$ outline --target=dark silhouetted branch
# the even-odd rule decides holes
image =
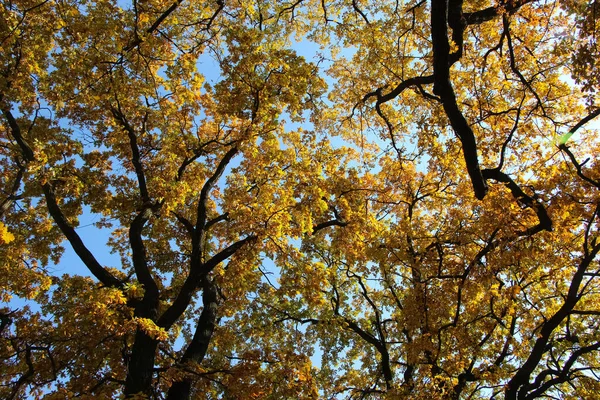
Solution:
[[[450,46],[448,38],[448,26],[447,22],[448,6],[446,0],[431,0],[431,27],[433,50],[434,82],[434,94],[439,96],[454,132],[461,141],[463,153],[468,173],[471,180],[476,198],[482,200],[486,195],[488,188],[480,170],[475,136],[473,131],[458,107],[455,94],[450,81]]]

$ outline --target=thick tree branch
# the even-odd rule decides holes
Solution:
[[[29,345],[26,345],[25,352],[25,362],[27,366],[27,371],[23,373],[15,383],[10,396],[8,398],[9,400],[16,399],[20,391],[22,386],[26,384],[34,375],[35,371],[32,359],[31,348]]]
[[[539,398],[549,389],[558,384],[571,380],[572,368],[579,357],[583,355],[600,349],[600,341],[593,344],[579,348],[573,352],[560,371],[551,371],[545,370],[546,374],[543,373],[538,376],[530,388],[531,392],[524,398],[528,400],[531,399],[531,400]],[[544,379],[546,375],[555,375],[554,378],[546,380]]]
[[[207,226],[218,222],[219,218],[207,222],[208,209],[207,205],[210,192],[223,173],[226,167],[238,151],[237,147],[233,147],[226,152],[213,173],[206,182],[201,190],[197,208],[197,217],[196,224],[192,227],[188,221],[179,216],[177,217],[189,231],[192,244],[192,250],[188,275],[174,301],[158,320],[157,324],[165,329],[169,329],[185,311],[202,281],[207,279],[209,273],[220,263],[224,261],[236,252],[246,243],[255,239],[253,235],[247,237],[234,243],[213,256],[208,261],[204,262],[201,249]]]
[[[146,31],[147,34],[151,34],[156,31],[161,24],[168,16],[174,12],[183,1],[184,0],[177,0],[166,10],[160,15],[157,19]],[[222,4],[220,4],[221,6],[222,8]],[[221,3],[223,2],[218,2]]]
[[[90,271],[103,285],[110,287],[120,287],[124,284],[104,268],[84,244],[80,237],[75,230],[70,224],[60,208],[54,192],[54,188],[50,183],[46,182],[41,184],[45,198],[49,213],[63,234],[67,239],[75,252]],[[11,111],[3,108],[2,112],[7,120],[13,137],[19,146],[22,154],[26,162],[31,162],[35,160],[34,153],[22,136],[21,129]]]
[[[349,328],[357,334],[364,340],[368,343],[376,347],[380,346],[379,340],[369,333],[365,331],[357,324],[353,321],[347,318],[344,318],[344,320],[347,324]]]
[[[334,213],[334,219],[317,224],[313,226],[312,233],[314,234],[323,229],[333,226],[337,226],[344,227],[348,225],[348,223],[339,213],[335,206],[329,204],[329,209]],[[327,201],[326,198],[323,198],[324,201]]]
[[[500,153],[500,158],[497,169],[502,170],[505,160],[506,149],[508,148],[508,145],[512,139],[518,128],[523,104],[525,100],[525,96],[524,94],[519,105],[516,109],[516,114],[512,129],[507,137],[503,143]]]
[[[496,168],[494,169],[486,169],[482,171],[483,176],[486,180],[491,179],[504,183],[509,189],[515,199],[523,204],[527,207],[531,208],[535,211],[539,221],[538,225],[527,230],[522,234],[529,236],[534,234],[542,230],[552,231],[552,222],[544,206],[537,200],[528,195],[507,175]]]
[[[20,200],[21,196],[17,194],[21,185],[23,177],[25,170],[25,165],[18,160],[15,160],[17,167],[17,172],[15,177],[11,188],[8,195],[5,199],[0,202],[0,218],[10,208],[14,201]]]
[[[333,226],[338,226],[342,227],[347,226],[347,222],[336,219],[326,221],[313,226],[313,230],[312,233],[314,234],[323,229]]]
[[[243,239],[239,240],[221,251],[210,258],[207,262],[203,264],[202,270],[206,274],[210,273],[218,264],[224,261],[233,255],[247,243],[254,241],[258,238],[254,235],[250,235]]]
[[[142,166],[140,151],[137,142],[137,136],[133,128],[123,114],[118,103],[118,108],[111,106],[111,112],[117,121],[127,133],[129,140],[132,153],[132,158],[131,160],[137,177],[140,194],[143,204],[148,204],[151,202],[147,187],[143,165]]]
[[[236,147],[233,147],[228,150],[219,163],[214,173],[206,182],[201,190],[200,196],[197,209],[197,218],[195,226],[195,229],[198,235],[204,230],[207,218],[207,203],[210,192],[223,173],[225,169],[233,157],[237,154],[238,150]]]
[[[229,218],[229,213],[227,212],[224,213],[206,222],[205,226],[205,230],[207,230],[214,225],[218,223],[223,221],[227,221]]]
[[[448,7],[447,0],[431,0],[431,27],[433,50],[434,82],[433,92],[441,98],[443,106],[454,132],[461,141],[463,153],[468,173],[471,180],[476,198],[482,201],[488,190],[487,185],[481,173],[477,152],[477,146],[474,133],[458,107],[455,94],[450,81],[450,64],[447,17]],[[452,14],[458,14],[455,10]]]
[[[466,26],[466,22],[463,16],[462,8],[463,4],[463,0],[448,0],[448,25],[452,30],[452,39],[457,47],[456,52],[449,55],[449,66],[451,66],[461,58],[463,53],[463,37]]]
[[[421,85],[434,83],[434,75],[414,77],[404,80],[388,93],[386,94],[382,94],[382,89],[380,88],[376,90],[365,95],[362,100],[362,104],[372,97],[376,97],[377,104],[382,104],[387,102],[397,97],[405,90],[411,87]]]
[[[489,7],[478,11],[465,13],[463,15],[466,25],[477,25],[492,20],[497,17],[502,16],[505,12],[509,14],[513,14],[523,6],[527,4],[536,2],[538,0],[513,0],[511,1],[501,1],[498,5]]]
[[[85,245],[73,227],[71,226],[62,212],[55,196],[53,187],[48,183],[42,184],[42,188],[50,214],[63,234],[67,239],[75,252],[93,275],[103,284],[108,287],[122,287],[123,283],[115,277],[103,267]]]
[[[135,335],[130,357],[127,367],[128,371],[125,384],[124,391],[125,398],[141,393],[150,397],[152,387],[153,371],[158,341],[139,328],[138,328]]]
[[[367,342],[375,347],[381,358],[380,364],[386,385],[386,389],[391,389],[393,380],[393,372],[391,366],[390,356],[381,327],[381,322],[379,318],[379,311],[366,293],[366,289],[358,276],[354,275],[358,280],[363,291],[363,295],[375,311],[376,319],[375,323],[380,337],[379,339],[363,329],[357,324],[349,318],[343,317],[349,328]],[[333,313],[340,315],[337,308]]]
[[[12,135],[19,147],[24,157],[27,162],[31,162],[35,159],[33,150],[31,148],[25,141],[22,136],[20,127],[18,124],[11,111],[3,107],[2,112],[6,119],[11,130]]]
[[[147,222],[152,214],[152,209],[148,207],[139,212],[132,222],[129,231],[129,240],[132,251],[132,260],[135,273],[140,283],[144,284],[144,297],[142,304],[148,302],[154,304],[158,304],[158,298],[159,292],[158,287],[150,271],[147,261],[147,256],[144,243],[142,237],[142,231],[146,222]],[[148,318],[155,317],[155,311],[151,310],[156,307],[149,304],[150,308],[138,316]],[[161,206],[156,205],[155,209]]]
[[[352,5],[354,10],[360,15],[367,25],[370,25],[370,22],[365,14],[360,8],[357,2],[357,0],[352,0]]]
[[[131,223],[129,231],[129,240],[132,253],[132,259],[134,270],[139,281],[143,285],[145,290],[143,299],[136,308],[136,316],[155,320],[159,298],[159,290],[156,282],[153,277],[147,262],[147,256],[144,242],[142,238],[142,232],[145,225],[149,220],[153,214],[158,212],[162,204],[157,202],[153,203],[150,197],[146,182],[144,168],[142,163],[140,150],[138,144],[136,132],[122,112],[119,101],[117,99],[117,107],[111,106],[110,109],[115,119],[127,133],[132,155],[131,160],[137,177],[140,196],[143,203],[140,210]]]
[[[585,175],[582,170],[583,165],[578,162],[573,154],[565,144],[560,144],[559,149],[566,153],[575,167],[578,176],[582,179],[596,187],[600,189],[600,181],[595,180]]]
[[[222,250],[205,263],[203,263],[198,267],[192,268],[172,305],[168,308],[158,320],[157,325],[166,329],[170,328],[184,312],[190,302],[193,295],[196,291],[201,283],[216,266],[231,256],[247,243],[256,239],[256,236],[251,235],[234,243],[226,248]]]
[[[600,115],[600,108],[597,108],[591,112],[585,117],[582,119],[568,131],[571,133],[574,133],[582,127],[593,119]]]
[[[199,318],[193,338],[184,353],[181,359],[181,364],[184,365],[190,362],[201,363],[205,356],[216,325],[218,300],[216,285],[207,277],[203,281],[203,291],[202,295],[203,305],[203,309]],[[169,390],[167,400],[171,399],[176,400],[189,398],[193,381],[190,377],[174,383]]]
[[[190,236],[191,237],[193,237],[194,233],[194,225],[186,218],[179,214],[175,212],[171,212],[175,215],[179,223],[183,225]]]
[[[529,390],[529,380],[531,375],[544,355],[546,347],[554,330],[561,324],[574,309],[580,297],[579,292],[580,287],[587,269],[600,251],[600,244],[596,244],[589,253],[584,256],[579,265],[571,281],[568,292],[562,306],[547,320],[542,325],[537,336],[537,338],[528,358],[513,376],[507,384],[506,397],[507,400],[514,400],[524,398]]]
[[[213,144],[216,145],[227,146],[231,146],[236,142],[235,140],[228,142],[222,142],[217,139],[212,139],[203,143],[193,150],[193,154],[190,156],[185,158],[179,167],[176,177],[176,181],[180,181],[182,178],[188,166],[190,165],[199,158],[207,154],[206,147]],[[229,135],[226,133],[225,138]]]

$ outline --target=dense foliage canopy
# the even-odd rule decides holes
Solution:
[[[599,115],[600,5],[597,0],[287,0],[96,0],[0,0],[0,398],[324,399],[596,398],[600,392],[600,144],[593,120]],[[91,220],[100,232],[111,232],[108,243],[81,239],[82,231]],[[121,262],[106,266],[99,261],[104,252],[113,252]],[[60,261],[65,246],[73,249],[77,261]]]

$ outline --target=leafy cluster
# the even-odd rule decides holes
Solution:
[[[600,169],[596,119],[600,113],[597,32],[600,16],[598,2],[519,0],[504,1],[228,0],[168,1],[0,0],[0,398],[332,399],[595,398],[600,388]],[[109,233],[108,243],[91,243],[80,236],[84,228]],[[103,265],[103,252],[116,254],[117,265]],[[72,248],[76,258],[63,259],[64,247]]]

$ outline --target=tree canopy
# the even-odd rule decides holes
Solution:
[[[468,399],[597,398],[600,387],[600,144],[594,119],[600,114],[599,2],[571,0],[409,0],[166,0],[1,0],[0,15],[0,398],[305,399]],[[89,221],[111,237],[106,243],[81,239]],[[120,262],[108,266],[99,261],[105,251],[115,254]],[[65,247],[73,248],[77,262],[60,260]]]

